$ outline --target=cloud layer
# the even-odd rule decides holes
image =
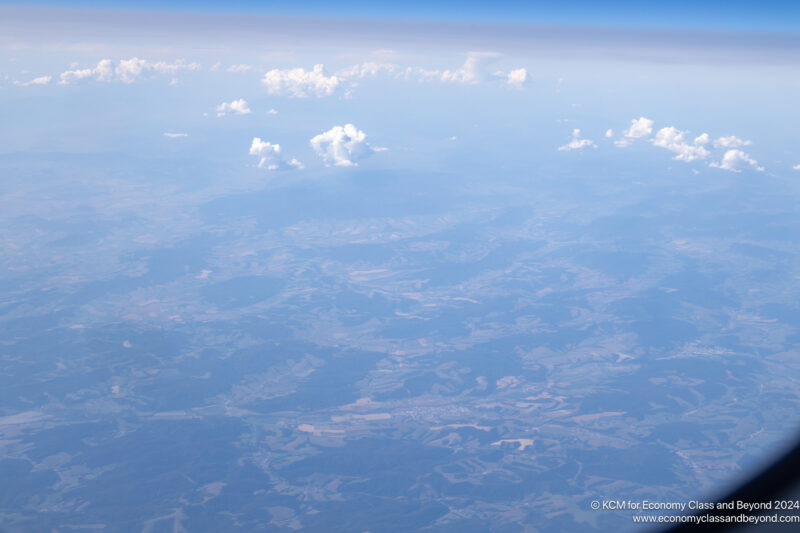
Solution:
[[[120,60],[115,68],[111,59],[104,59],[98,62],[96,66],[92,68],[79,69],[74,65],[68,70],[61,73],[59,84],[66,85],[88,78],[93,78],[98,81],[109,81],[115,77],[124,83],[132,83],[144,74],[153,73],[174,75],[178,72],[184,70],[196,70],[200,68],[199,64],[194,62],[189,63],[181,59],[171,63],[162,61],[153,62],[136,57]]]
[[[319,98],[332,95],[339,85],[341,80],[335,75],[325,76],[323,64],[316,64],[311,71],[307,71],[302,68],[297,68],[284,70],[274,69],[267,72],[261,81],[266,87],[269,93],[275,95],[288,95],[295,98],[306,98],[312,96]]]
[[[85,78],[93,77],[98,81],[109,81],[113,75],[112,63],[110,59],[103,59],[93,68],[67,70],[60,75],[60,84],[69,84]]]

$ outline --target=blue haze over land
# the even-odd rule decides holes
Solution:
[[[800,419],[800,211],[800,117],[796,5],[774,2],[758,13],[744,3],[717,17],[639,19],[628,3],[616,4],[606,19],[554,10],[545,14],[502,3],[488,24],[479,6],[456,13],[413,6],[410,16],[376,5],[346,4],[338,14],[316,6],[290,11],[238,3],[224,12],[208,4],[172,4],[157,12],[127,11],[133,4],[82,5],[51,2],[52,9],[0,6],[0,526],[10,531],[524,531],[635,531],[630,511],[591,511],[592,500],[708,501],[788,443]]]

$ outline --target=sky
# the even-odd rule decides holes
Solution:
[[[251,13],[325,17],[487,22],[526,24],[631,27],[716,29],[791,31],[800,30],[800,5],[791,1],[777,1],[755,2],[744,0],[714,0],[699,2],[684,0],[665,2],[575,0],[571,2],[537,1],[507,1],[485,2],[473,0],[428,2],[417,0],[402,2],[380,2],[360,0],[334,3],[317,0],[289,3],[284,2],[235,0],[229,2],[207,1],[112,1],[78,2],[37,0],[19,5],[162,11],[226,13]]]
[[[1,111],[0,152],[128,153],[200,160],[210,156],[234,168],[257,170],[264,179],[296,179],[352,167],[442,169],[456,173],[502,170],[523,174],[530,168],[580,168],[597,163],[631,169],[642,163],[691,175],[741,174],[792,180],[800,173],[797,130],[800,46],[795,4],[703,3],[700,7],[680,2],[645,8],[638,3],[533,4],[495,3],[489,12],[484,4],[410,3],[400,11],[388,3],[305,4],[293,8],[265,3],[94,3],[42,2],[20,6],[0,4],[0,95],[6,102]]]
[[[11,104],[2,110],[6,123],[19,125],[0,132],[4,151],[52,150],[107,151],[140,145],[142,150],[191,149],[228,158],[245,154],[268,172],[294,173],[358,163],[324,147],[352,144],[354,157],[413,166],[462,152],[466,161],[485,150],[484,165],[501,155],[505,165],[522,168],[529,164],[522,155],[535,154],[537,163],[596,157],[623,163],[628,155],[641,152],[690,172],[793,173],[800,162],[794,125],[799,117],[795,100],[800,38],[795,32],[737,30],[752,8],[744,3],[703,5],[728,13],[726,30],[715,28],[719,17],[692,16],[690,24],[659,24],[669,19],[648,15],[656,29],[648,29],[635,21],[646,12],[619,4],[585,28],[581,16],[572,16],[568,27],[541,25],[569,14],[549,7],[542,16],[522,7],[513,24],[463,21],[485,9],[476,3],[445,22],[445,6],[432,15],[413,4],[406,12],[429,20],[413,23],[387,8],[346,4],[334,19],[323,7],[310,18],[260,5],[234,4],[223,13],[214,4],[168,4],[169,11],[127,11],[127,4],[108,3],[98,10],[59,4],[58,9],[5,7],[0,22],[0,87]],[[794,18],[775,17],[767,7],[760,11],[772,30]],[[349,10],[382,19],[348,18]],[[501,4],[495,14],[505,22],[503,10],[515,6]],[[103,128],[110,115],[121,127]],[[322,134],[333,137],[324,143],[311,142]],[[774,10],[792,10],[788,4],[774,3]],[[353,135],[340,133],[355,124]],[[254,15],[238,12],[252,6]],[[531,17],[538,25],[521,24]]]

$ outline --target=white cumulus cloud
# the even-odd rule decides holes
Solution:
[[[106,81],[110,80],[113,74],[112,67],[112,63],[110,59],[103,59],[97,63],[93,70],[93,74],[98,81]]]
[[[611,129],[607,129],[605,133],[605,138],[612,138],[614,134],[613,130]]]
[[[121,60],[115,70],[116,73],[124,83],[132,83],[143,71],[147,63],[146,60],[134,57],[126,60]]]
[[[188,133],[180,133],[167,132],[163,133],[163,136],[169,138],[181,138],[188,137]]]
[[[357,161],[367,157],[377,151],[382,151],[386,148],[371,147],[366,141],[366,134],[350,123],[343,126],[336,126],[328,131],[315,136],[309,141],[312,147],[328,166],[332,164],[336,166],[357,166]]]
[[[628,146],[633,141],[640,138],[648,136],[652,133],[654,121],[641,116],[639,119],[632,119],[630,128],[623,131],[623,137],[614,142],[616,145],[622,147]]]
[[[27,82],[22,82],[16,81],[14,82],[16,85],[25,87],[35,85],[46,85],[50,83],[53,77],[49,76],[40,76],[42,77],[37,77]]]
[[[258,165],[259,168],[263,168],[271,171],[295,168],[302,169],[303,165],[297,159],[285,160],[282,155],[280,145],[264,141],[258,137],[254,137],[250,148],[249,153],[260,158]]]
[[[420,67],[407,66],[397,77],[407,80],[411,79],[414,77],[421,82],[441,79],[442,73],[440,70],[431,70]]]
[[[526,68],[520,68],[510,71],[507,75],[506,82],[509,86],[520,89],[523,87],[528,80],[528,74]]]
[[[321,97],[332,95],[339,85],[341,80],[335,75],[325,76],[323,64],[316,64],[311,71],[307,71],[302,68],[297,68],[284,70],[274,69],[265,74],[262,83],[266,86],[269,93],[277,95],[287,94],[292,97],[299,98],[304,98],[312,96]]]
[[[102,59],[94,68],[76,69],[68,70],[60,74],[60,79],[59,84],[69,84],[81,79],[92,77],[99,81],[109,81],[113,75],[112,63],[110,59]]]
[[[149,72],[155,72],[161,74],[169,74],[173,75],[179,71],[184,70],[196,70],[200,68],[200,64],[193,62],[187,64],[185,60],[181,59],[171,63],[163,61],[151,62],[147,60],[135,57],[129,59],[120,61],[114,70],[120,80],[125,83],[132,83],[144,73]]]
[[[574,129],[572,133],[572,138],[570,142],[558,148],[559,151],[569,151],[581,149],[589,147],[597,148],[597,145],[589,139],[580,139],[580,129]]]
[[[792,167],[795,170],[800,170],[800,164],[797,164]]]
[[[753,143],[748,140],[743,140],[733,135],[725,137],[721,137],[717,139],[713,143],[715,147],[730,148],[738,148],[743,146],[747,146]]]
[[[367,62],[356,64],[336,72],[336,76],[341,79],[348,79],[374,77],[383,72],[390,74],[394,73],[399,66],[395,64],[382,62],[368,61]]]
[[[734,172],[741,172],[742,169],[748,166],[753,168],[758,171],[763,171],[763,167],[759,166],[756,160],[753,159],[747,154],[741,150],[737,149],[731,149],[726,151],[719,163],[715,162],[711,162],[710,166]]]
[[[232,65],[226,69],[228,71],[226,72],[239,73],[246,72],[252,69],[252,66],[247,64],[239,64],[235,65]]]
[[[699,145],[705,145],[709,143],[710,141],[710,137],[707,133],[703,133],[694,139],[694,144]]]
[[[704,159],[710,155],[710,152],[702,146],[708,142],[708,134],[703,134],[694,139],[692,144],[685,141],[683,136],[686,132],[679,130],[673,126],[662,128],[657,132],[652,141],[655,146],[664,148],[677,154],[673,159],[689,162],[699,159]]]
[[[242,99],[238,99],[230,102],[224,102],[218,105],[216,109],[218,118],[224,116],[228,113],[243,115],[252,113],[246,100]]]
[[[454,70],[446,70],[441,73],[440,80],[443,82],[448,82],[472,84],[478,83],[486,64],[493,59],[500,57],[501,54],[490,52],[470,52],[467,57],[464,64],[458,69]]]
[[[200,68],[199,64],[195,62],[189,63],[187,64],[183,58],[171,63],[160,61],[154,63],[146,62],[145,65],[145,69],[155,71],[162,74],[174,74],[182,70],[196,70]]]

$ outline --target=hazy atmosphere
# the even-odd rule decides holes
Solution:
[[[7,532],[128,531],[556,532],[641,531],[636,510],[594,510],[590,503],[612,499],[662,502],[711,501],[791,442],[800,423],[800,108],[800,17],[796,4],[709,3],[688,16],[685,1],[648,13],[627,2],[569,10],[540,2],[391,7],[361,2],[283,7],[239,1],[220,9],[212,2],[166,4],[121,2],[0,4],[0,529]]]

